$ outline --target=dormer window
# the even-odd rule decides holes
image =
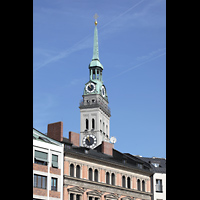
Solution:
[[[150,163],[155,167],[159,167],[159,164],[157,163]]]

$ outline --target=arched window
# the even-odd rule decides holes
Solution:
[[[95,121],[96,120],[92,119],[92,129],[96,128],[95,127]]]
[[[143,179],[142,184],[142,191],[145,191],[145,181]]]
[[[87,118],[86,121],[86,129],[89,129],[89,122]]]
[[[93,179],[93,172],[91,168],[89,168],[89,180],[92,181]]]
[[[127,188],[131,188],[131,180],[129,176],[127,179]]]
[[[106,183],[109,184],[110,184],[110,176],[109,172],[106,172]]]
[[[76,177],[79,178],[80,178],[80,166],[78,164],[76,167]]]
[[[94,174],[94,181],[98,182],[98,171],[99,170],[95,169]]]
[[[74,177],[74,165],[72,164],[70,164],[70,176]]]
[[[141,190],[140,185],[140,180],[138,178],[137,183],[137,189],[140,190]]]
[[[111,184],[114,185],[115,185],[115,175],[116,174],[112,173],[111,178]]]
[[[125,184],[125,176],[122,176],[122,187],[126,188],[124,187],[126,187]]]

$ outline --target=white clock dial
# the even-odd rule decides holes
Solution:
[[[102,96],[105,97],[105,88],[106,87],[102,86],[101,91]]]
[[[86,91],[89,93],[91,93],[95,91],[95,84],[90,82],[90,84],[89,82],[86,86]]]
[[[87,147],[88,148],[94,148],[96,146],[97,140],[96,136],[92,135],[93,134],[89,134],[83,137],[83,146]]]

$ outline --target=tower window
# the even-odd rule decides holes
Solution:
[[[93,69],[93,71],[92,78],[95,79],[96,78],[95,75],[95,69]]]
[[[92,119],[92,129],[96,128],[95,127],[95,121],[96,120]]]
[[[89,129],[89,122],[87,118],[86,121],[86,129]]]
[[[99,81],[99,70],[97,70],[97,78]]]

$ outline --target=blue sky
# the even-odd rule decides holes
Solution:
[[[68,131],[80,132],[80,119],[79,102],[82,98],[85,83],[89,81],[89,73],[88,66],[92,59],[93,49],[94,19],[93,17],[96,12],[99,16],[98,20],[99,53],[100,61],[104,67],[103,74],[103,78],[108,94],[109,106],[111,109],[110,130],[110,135],[118,138],[114,148],[122,152],[149,157],[155,156],[158,157],[166,157],[166,0],[160,0],[51,0],[33,0],[33,127],[44,133],[47,133],[47,124],[60,121],[63,121],[63,129],[64,137],[68,137]]]

